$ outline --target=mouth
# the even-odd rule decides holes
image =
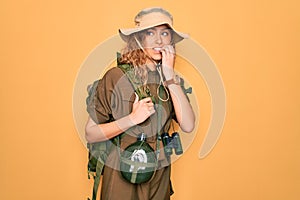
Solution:
[[[153,50],[157,53],[161,53],[162,48],[160,47],[154,47]]]

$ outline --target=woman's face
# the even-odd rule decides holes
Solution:
[[[161,25],[146,30],[143,42],[143,46],[145,50],[150,57],[155,60],[160,60],[162,59],[161,48],[167,45],[170,45],[172,40],[172,30],[166,25]]]

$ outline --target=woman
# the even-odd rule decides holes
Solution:
[[[184,132],[190,132],[194,129],[195,117],[191,106],[179,83],[179,79],[175,75],[174,71],[175,51],[174,45],[188,36],[175,30],[172,25],[173,21],[172,17],[169,12],[161,8],[149,8],[141,11],[135,18],[136,28],[128,29],[120,29],[119,32],[121,37],[127,44],[118,59],[118,66],[109,70],[100,81],[96,92],[97,96],[97,102],[95,102],[95,116],[92,120],[90,116],[86,125],[86,138],[89,143],[104,141],[120,135],[120,143],[113,147],[106,161],[103,176],[101,194],[101,199],[105,200],[109,199],[112,200],[123,199],[133,200],[150,199],[155,200],[170,199],[170,164],[168,159],[163,150],[163,145],[159,135],[170,130],[172,118],[176,121]],[[120,154],[130,145],[136,142],[137,138],[141,133],[145,134],[147,143],[154,149],[157,154],[157,167],[150,180],[143,183],[133,184],[129,181],[123,178],[119,170],[120,162]],[[131,79],[124,69],[131,69]]]

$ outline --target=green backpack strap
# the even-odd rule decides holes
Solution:
[[[99,156],[97,163],[96,169],[96,173],[94,179],[93,193],[92,200],[96,200],[98,190],[100,182],[100,178],[104,167],[104,163]]]
[[[154,97],[150,94],[150,90],[147,88],[143,87],[143,85],[140,80],[136,77],[134,70],[134,68],[132,65],[124,63],[120,63],[118,60],[118,66],[123,72],[126,75],[134,89],[139,98],[139,100],[143,99],[147,97],[150,97],[154,103],[155,101]],[[119,57],[119,54],[118,55]]]
[[[93,174],[94,181],[93,190],[92,200],[96,200],[101,178],[101,177],[105,163],[106,160],[111,150],[113,145],[116,145],[116,142],[120,139],[117,139],[121,136],[116,136],[116,137],[110,140],[105,141],[91,144],[88,144],[88,145],[90,152],[90,157],[88,167],[88,177],[90,180],[90,175]],[[90,200],[90,198],[87,199]]]
[[[93,174],[94,182],[93,191],[92,200],[96,200],[98,188],[99,188],[100,180],[101,176],[104,166],[107,156],[109,147],[108,149],[107,143],[110,141],[106,141],[102,142],[99,142],[91,144],[88,144],[89,152],[88,174],[88,176],[89,180],[90,179],[90,175]],[[90,200],[90,198],[87,199]]]
[[[102,171],[103,171],[104,163],[101,163],[101,161],[97,161],[96,172],[95,176],[94,177],[94,182],[93,189],[92,200],[96,200],[97,196],[98,189],[100,184],[100,180]],[[90,198],[87,199],[90,200]]]

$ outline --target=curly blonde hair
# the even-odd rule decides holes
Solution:
[[[148,58],[148,57],[138,44],[136,40],[136,39],[139,41],[143,41],[144,37],[145,36],[144,31],[133,34],[129,38],[127,44],[121,51],[121,57],[119,58],[119,62],[125,64],[129,64],[133,66],[136,78],[140,81],[143,85],[147,83],[147,79],[148,79],[146,62]]]

